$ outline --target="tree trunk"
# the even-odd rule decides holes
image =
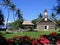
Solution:
[[[14,10],[13,12],[13,15],[14,23],[15,21]]]
[[[9,13],[9,7],[8,9],[8,15],[6,25],[6,30],[8,26],[8,25]]]

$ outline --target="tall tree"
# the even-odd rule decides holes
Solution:
[[[2,4],[1,2],[0,5],[1,5],[5,6],[8,10],[8,15],[6,25],[6,30],[7,28],[9,16],[9,9],[11,2],[10,0],[2,0]]]
[[[56,22],[57,18],[55,14],[54,15],[53,11],[50,17],[51,20]]]
[[[60,15],[60,0],[57,0],[57,5],[53,7],[53,9],[56,13],[57,14]],[[57,19],[56,22],[56,26],[60,28],[60,19]],[[56,16],[57,16],[58,15],[56,15]]]
[[[43,17],[41,13],[38,15],[38,20],[40,21]]]
[[[4,17],[1,10],[0,11],[0,28],[2,24],[3,26],[4,24]]]
[[[20,9],[17,9],[16,14],[18,22],[19,27],[22,28],[22,23],[24,20],[21,13]]]
[[[12,4],[11,3],[10,8],[13,12],[13,13],[14,23],[15,21],[15,16],[14,12],[16,11],[16,5]]]
[[[54,6],[53,9],[57,12],[55,13],[60,14],[60,0],[57,0],[57,6]]]

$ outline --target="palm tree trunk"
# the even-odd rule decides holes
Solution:
[[[14,10],[13,12],[13,15],[14,23],[15,21]]]
[[[6,25],[6,30],[8,26],[8,25],[9,13],[9,8],[8,10],[8,15]]]
[[[13,16],[14,22],[15,22],[15,18],[14,11],[13,9]],[[16,23],[13,24],[15,25]]]

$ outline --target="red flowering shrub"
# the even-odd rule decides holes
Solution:
[[[40,35],[40,38],[43,38],[44,36],[45,35]]]
[[[22,36],[14,36],[13,39],[14,40],[16,45],[18,44],[19,45],[22,41]]]
[[[50,33],[50,35],[55,36],[57,36],[57,32],[54,32]]]
[[[28,45],[31,45],[31,40],[29,36],[24,36],[22,39],[21,43],[19,44],[26,45],[24,44]]]
[[[12,39],[7,39],[6,42],[14,42],[14,40]]]
[[[59,39],[56,43],[56,44],[60,44],[60,40]]]
[[[43,44],[49,44],[51,42],[47,39],[45,38],[47,37],[40,37],[40,42]]]
[[[38,40],[37,38],[36,38],[32,40],[32,45],[39,45]]]
[[[15,45],[15,41],[12,39],[7,39],[6,41],[6,45]]]
[[[23,37],[19,36],[14,36],[13,39],[17,39],[15,38],[21,39]]]
[[[29,41],[30,39],[30,37],[26,36],[25,39],[25,41]]]
[[[15,40],[15,44],[19,43],[17,44],[22,45],[29,45],[31,42],[31,40],[29,36],[23,36],[25,37],[18,36],[14,36],[13,39]]]

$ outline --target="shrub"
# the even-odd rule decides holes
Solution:
[[[23,36],[15,36],[11,39],[6,39],[2,34],[1,32],[0,35],[0,45],[39,45],[52,44],[56,44],[54,45],[58,44],[56,45],[60,44],[60,34],[56,33],[57,32],[54,32],[50,33],[50,35],[40,35],[40,39],[35,38],[33,39],[30,38],[32,37],[26,36],[21,37]]]

